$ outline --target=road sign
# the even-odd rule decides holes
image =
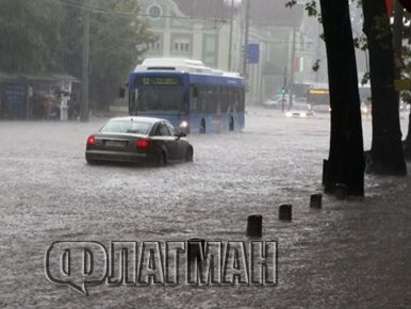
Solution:
[[[247,51],[247,60],[248,64],[257,64],[259,63],[260,55],[260,49],[259,44],[248,44]]]

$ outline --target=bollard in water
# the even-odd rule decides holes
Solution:
[[[289,204],[285,205],[281,205],[279,208],[279,220],[284,221],[292,221],[292,205],[288,205]]]
[[[189,239],[187,242],[187,256],[188,262],[201,261],[204,259],[204,255],[203,257],[205,246],[205,239],[194,238],[193,239]]]
[[[310,202],[310,206],[311,208],[320,209],[322,208],[322,194],[318,193],[320,194],[315,194],[311,195]]]
[[[335,186],[335,195],[338,200],[343,200],[347,198],[348,192],[348,186],[342,183],[337,183]]]
[[[249,216],[247,220],[247,236],[250,237],[262,237],[262,222],[263,218],[262,215],[251,215],[253,216]]]

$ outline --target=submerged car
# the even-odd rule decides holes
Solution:
[[[329,104],[312,104],[311,107],[313,112],[320,113],[324,113],[329,114],[331,112],[331,108]]]
[[[294,103],[292,108],[288,111],[285,114],[286,117],[290,118],[294,117],[295,118],[304,118],[313,117],[314,115],[314,113],[310,105],[306,103]]]
[[[184,138],[186,134],[182,132],[177,132],[175,128],[166,120],[162,119],[145,117],[122,117],[120,118],[113,118],[106,123],[99,132],[88,137],[85,156],[86,160],[90,164],[95,164],[103,162],[121,162],[130,163],[153,164],[161,166],[168,163],[183,162],[189,162],[193,161],[193,146]]]
[[[286,95],[276,95],[275,97],[265,100],[263,104],[265,107],[270,108],[277,109],[288,108],[290,100],[289,101],[289,96],[288,94]],[[295,96],[293,96],[294,101],[295,100]]]

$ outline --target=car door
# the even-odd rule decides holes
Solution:
[[[171,133],[168,128],[166,124],[164,122],[160,122],[158,125],[154,135],[154,139],[160,144],[162,144],[166,147],[167,151],[167,159],[170,161],[174,161],[178,160],[177,147],[175,143],[175,137],[171,135]]]
[[[176,130],[172,124],[167,121],[165,123],[170,133],[173,138],[174,142],[174,146],[176,154],[176,159],[178,160],[182,160],[185,158],[186,148],[186,142],[180,138],[176,137]]]

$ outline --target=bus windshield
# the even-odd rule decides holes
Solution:
[[[171,77],[144,77],[136,81],[136,89],[132,97],[134,108],[138,111],[142,112],[149,111],[181,112],[185,110],[184,97],[184,87],[179,79]]]
[[[184,89],[180,86],[143,86],[138,88],[137,97],[136,96],[137,110],[140,111],[184,111]]]

